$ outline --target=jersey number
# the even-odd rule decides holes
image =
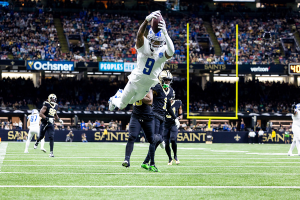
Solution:
[[[166,110],[167,102],[167,96],[164,100],[164,104],[163,109]]]
[[[30,122],[35,122],[37,119],[37,115],[33,115],[32,117],[31,115]]]
[[[56,110],[52,108],[49,109],[49,114],[50,116],[54,116],[56,112]]]
[[[136,106],[141,106],[142,104],[142,100],[140,100],[136,102],[135,101],[133,105]]]
[[[150,75],[154,65],[155,61],[154,59],[150,58],[148,58],[145,64],[145,67],[143,71],[143,74]]]

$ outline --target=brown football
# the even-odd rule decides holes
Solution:
[[[154,17],[151,21],[151,27],[154,32],[154,33],[158,33],[160,30],[158,27],[158,23],[161,21],[162,17],[163,16],[159,15],[160,16],[155,19]]]

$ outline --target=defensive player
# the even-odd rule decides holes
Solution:
[[[155,117],[154,122],[155,120],[155,126],[154,130],[156,143],[149,145],[155,146],[155,150],[160,144],[161,148],[165,148],[165,142],[163,141],[163,137],[165,122],[166,111],[168,111],[178,127],[180,125],[179,121],[174,114],[173,110],[171,109],[171,105],[170,100],[173,95],[173,90],[170,86],[171,83],[173,78],[171,73],[168,71],[162,71],[159,76],[159,79],[160,83],[158,84],[153,88],[152,87],[154,97],[153,98],[153,110]],[[141,165],[142,168],[147,169],[151,168],[151,161],[150,163],[150,167],[148,164],[150,160],[150,152],[148,152],[148,154],[144,161]]]
[[[38,144],[44,137],[46,133],[47,132],[50,142],[50,153],[49,157],[54,157],[53,153],[54,139],[54,118],[56,118],[62,124],[63,124],[63,120],[59,119],[58,115],[57,114],[58,105],[56,103],[57,98],[55,94],[50,94],[47,101],[44,101],[42,109],[40,111],[41,123],[42,121],[40,128],[40,135],[37,140],[34,146],[34,149],[36,149],[38,145]]]
[[[33,109],[31,114],[28,116],[27,127],[29,128],[28,137],[27,139],[24,153],[29,153],[28,150],[32,137],[35,135],[38,137],[39,137],[39,131],[40,120],[39,113],[37,109]],[[41,151],[45,152],[46,154],[46,150],[44,148],[44,137],[41,141]]]
[[[300,110],[300,104],[298,104],[295,106],[294,113],[292,116],[293,122],[292,127],[293,137],[293,141],[292,141],[290,149],[288,153],[288,156],[291,156],[292,154],[292,152],[296,145],[298,151],[298,155],[300,155],[300,118],[299,114]]]
[[[172,119],[171,115],[166,115],[166,120],[163,138],[165,142],[166,146],[165,145],[165,150],[169,158],[169,160],[168,165],[172,165],[173,161],[172,156],[171,158],[170,140],[172,144],[172,148],[174,155],[174,159],[176,163],[177,164],[181,163],[177,157],[177,141],[178,129],[175,123],[174,119]],[[181,100],[174,100],[175,98],[175,91],[171,99],[171,108],[173,111],[178,120],[182,119],[183,115],[182,108],[182,104]]]
[[[151,89],[148,93],[142,100],[138,101],[133,104],[133,110],[129,126],[129,136],[128,141],[126,146],[125,159],[123,163],[122,162],[122,166],[126,167],[130,167],[130,157],[133,150],[135,140],[140,132],[140,129],[143,128],[145,134],[147,139],[150,144],[154,143],[154,135],[153,131],[154,125],[154,116],[151,105],[152,107],[153,97],[152,91]],[[155,165],[154,158],[155,146],[151,145],[149,149],[151,160],[151,164],[150,162],[152,172],[153,171],[157,171],[157,169]]]
[[[150,88],[155,86],[159,82],[157,78],[159,74],[163,69],[165,62],[172,57],[175,51],[173,43],[167,32],[165,21],[161,20],[158,25],[160,31],[156,33],[153,32],[152,28],[150,28],[148,33],[147,38],[144,37],[147,25],[153,18],[157,18],[160,14],[160,11],[156,11],[148,15],[145,20],[140,27],[137,34],[137,40],[135,48],[137,49],[137,66],[128,77],[129,81],[123,90],[119,90],[114,96],[110,98],[109,103],[109,110],[112,111],[117,107],[121,109],[125,108],[128,104],[132,104],[137,101],[143,99],[145,95],[149,92]]]

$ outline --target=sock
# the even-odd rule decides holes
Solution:
[[[44,142],[45,144],[44,137],[41,141],[41,149],[44,149]]]
[[[174,157],[177,158],[177,142],[175,141],[171,141],[172,145],[172,149],[174,154]]]
[[[298,140],[296,140],[296,146],[298,151],[298,155],[300,152],[300,141]]]
[[[169,158],[169,161],[172,160],[171,153],[170,144],[171,143],[167,142],[165,148],[165,150]]]
[[[50,140],[50,152],[53,152],[54,141],[53,138],[49,138]]]
[[[30,144],[30,138],[28,138],[26,142],[25,150],[27,150],[27,152]]]
[[[294,140],[291,144],[291,146],[289,152],[291,152],[291,154],[296,145],[296,142]]]
[[[134,147],[134,141],[128,140],[126,147],[125,156],[125,160],[129,161],[130,159],[130,157]]]
[[[155,152],[157,148],[160,143],[153,143],[155,144],[150,144],[148,153],[143,163],[145,163],[143,164],[149,163],[150,159],[150,147],[152,152],[154,147],[154,152]],[[154,164],[154,157],[153,155],[153,160],[151,160],[150,165],[153,164]]]
[[[155,165],[154,156],[155,158],[155,150],[156,150],[154,145],[150,145],[149,147],[149,151],[150,161],[151,159],[150,165]]]

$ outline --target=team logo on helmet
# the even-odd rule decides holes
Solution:
[[[159,78],[160,84],[165,88],[169,87],[169,86],[172,82],[173,78],[172,74],[168,71],[170,70],[164,70],[160,73]],[[168,80],[171,82],[168,84],[166,84],[165,81]]]
[[[155,50],[157,50],[162,47],[165,43],[165,37],[162,33],[161,31],[160,31],[156,33],[155,34],[153,30],[151,29],[153,28],[150,28],[148,33],[147,38],[150,42],[150,47]]]

